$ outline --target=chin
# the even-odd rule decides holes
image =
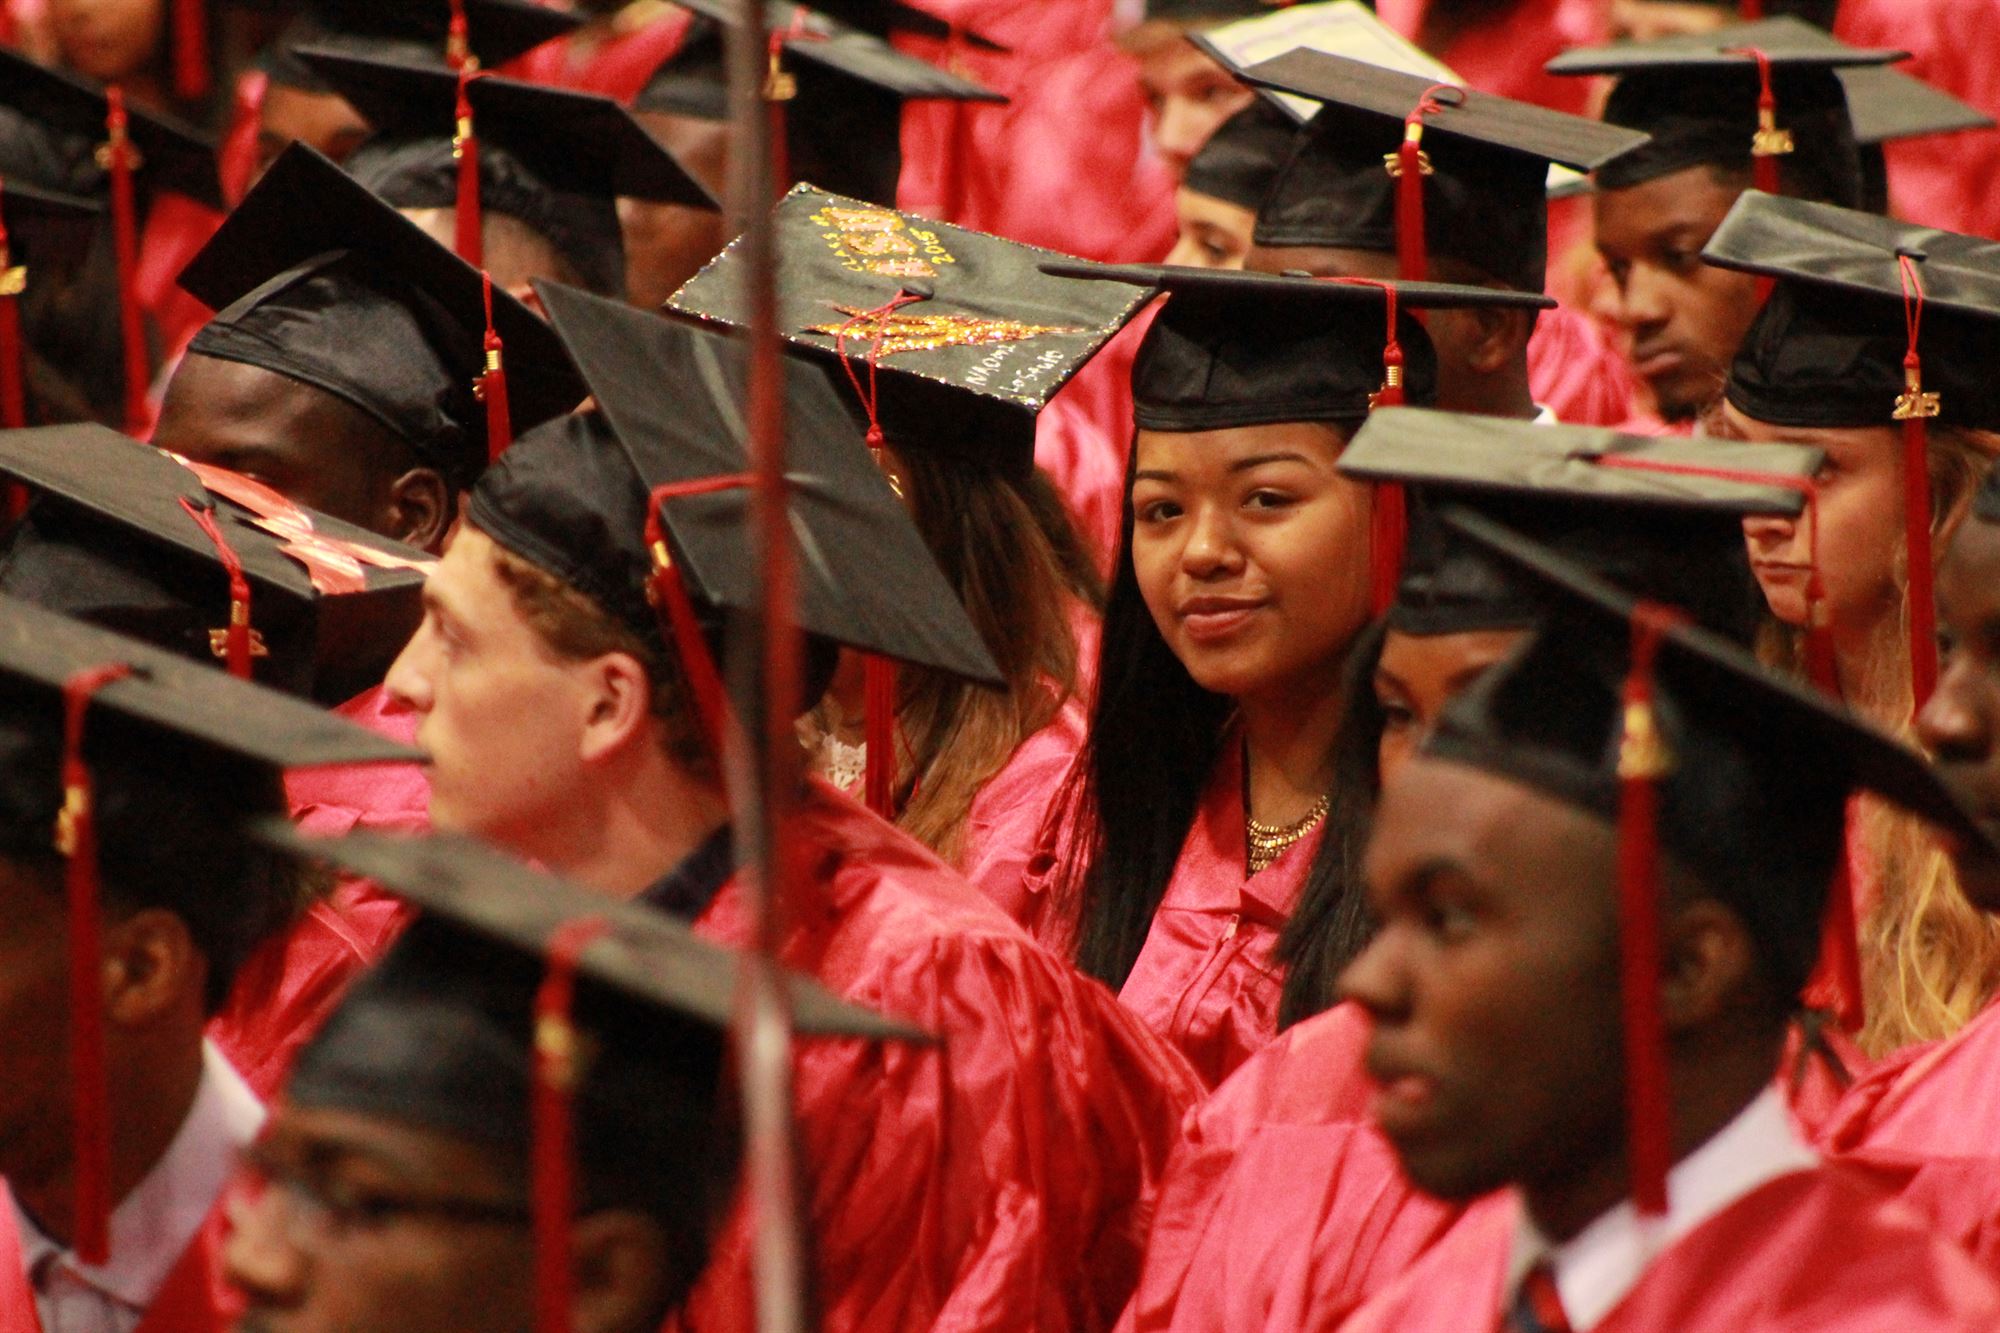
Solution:
[[[1499,1162],[1482,1160],[1472,1143],[1431,1141],[1420,1145],[1391,1140],[1406,1175],[1424,1193],[1446,1201],[1465,1201],[1484,1195],[1511,1183],[1510,1175]]]
[[[1807,616],[1803,591],[1795,578],[1788,578],[1775,582],[1768,580],[1760,571],[1757,575],[1759,585],[1771,614],[1779,621],[1790,628],[1805,628]]]

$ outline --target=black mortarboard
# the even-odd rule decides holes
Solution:
[[[1994,127],[1995,119],[1977,108],[1925,82],[1893,68],[1882,66],[1855,66],[1834,71],[1844,88],[1852,130],[1858,144],[1868,147],[1904,139]]]
[[[1373,9],[1357,0],[1342,0],[1332,3],[1266,6],[1252,16],[1190,34],[1188,40],[1239,79],[1251,67],[1301,49],[1355,59],[1376,66],[1428,77],[1432,81],[1457,82],[1455,73],[1382,21]],[[1267,88],[1260,98],[1282,109],[1296,125],[1311,120],[1321,107],[1318,101]]]
[[[870,396],[884,435],[892,446],[951,453],[1021,480],[1032,470],[1035,418],[1050,399],[1139,309],[1146,297],[1119,283],[1082,283],[1046,276],[1041,266],[1068,258],[1049,251],[799,185],[776,205],[778,329],[789,342],[821,356],[844,352],[855,378],[833,361],[842,399],[866,414]],[[670,300],[670,310],[732,326],[747,325],[741,242],[727,248]]]
[[[1227,21],[1265,12],[1288,4],[1291,0],[1144,0],[1144,22],[1171,22],[1185,24],[1204,24]]]
[[[16,110],[43,129],[77,142],[75,174],[65,181],[36,180],[31,183],[95,195],[106,178],[91,159],[96,147],[105,142],[110,105],[105,88],[83,77],[40,64],[15,51],[0,47],[0,105]],[[139,189],[175,192],[218,209],[224,206],[214,146],[192,128],[173,118],[127,103],[128,137],[139,157],[133,177]]]
[[[1439,509],[1462,504],[1547,544],[1556,553],[1632,594],[1680,607],[1705,626],[1747,644],[1762,621],[1763,600],[1747,561],[1740,520],[1756,514],[1799,515],[1806,501],[1806,486],[1824,461],[1822,451],[1785,445],[1756,445],[1702,438],[1637,437],[1601,428],[1563,426],[1407,408],[1387,408],[1372,414],[1342,453],[1339,471],[1373,481],[1400,482],[1415,488],[1404,564],[1388,623],[1400,632],[1421,635],[1532,627],[1546,610],[1546,596],[1436,519]]]
[[[95,424],[0,433],[0,475],[29,486],[39,497],[0,559],[0,591],[218,666],[228,660],[229,630],[237,619],[236,592],[248,594],[240,612],[256,678],[299,694],[311,693],[323,666],[349,673],[340,685],[355,684],[356,657],[372,644],[376,677],[416,623],[422,580],[433,562],[422,552],[293,504],[247,478],[218,469],[191,470],[171,455]],[[236,589],[229,562],[240,568],[246,586]]]
[[[1617,74],[1604,114],[1607,121],[1645,131],[1652,139],[1645,147],[1606,166],[1596,175],[1599,188],[1625,189],[1691,167],[1704,165],[1760,173],[1759,188],[1773,189],[1782,175],[1790,192],[1857,206],[1862,200],[1864,179],[1841,71],[1881,65],[1906,57],[1904,52],[1851,48],[1803,19],[1780,17],[1724,27],[1712,33],[1570,51],[1548,63],[1552,74]],[[1768,85],[1770,108],[1761,104]]]
[[[1142,429],[1187,433],[1283,422],[1326,422],[1352,427],[1365,419],[1387,378],[1384,355],[1390,332],[1385,288],[1395,289],[1394,338],[1403,359],[1400,378],[1403,401],[1426,405],[1435,390],[1435,353],[1412,311],[1487,306],[1539,309],[1553,303],[1537,294],[1423,283],[1379,284],[1153,265],[1111,266],[1078,262],[1046,268],[1062,276],[1127,283],[1170,295],[1149,329],[1134,366],[1135,422]]]
[[[475,397],[474,382],[486,366],[484,286],[481,275],[309,147],[295,144],[280,157],[180,277],[181,286],[220,312],[193,340],[191,352],[265,368],[331,393],[359,409],[407,442],[421,460],[463,485],[488,461],[487,410]],[[492,291],[492,325],[507,347],[507,387],[513,425],[518,431],[569,410],[585,395],[555,335],[543,321],[504,291]]]
[[[1219,199],[1254,212],[1263,204],[1283,163],[1289,158],[1299,127],[1285,112],[1260,98],[1224,121],[1189,162],[1181,186],[1194,193]]]
[[[1551,163],[1591,171],[1640,145],[1643,134],[1339,56],[1301,50],[1252,66],[1241,75],[1252,84],[1318,100],[1324,105],[1295,145],[1259,215],[1254,239],[1259,246],[1348,248],[1398,253],[1406,277],[1423,278],[1427,253],[1453,258],[1521,291],[1542,291],[1547,261],[1546,197]],[[1432,170],[1403,171],[1405,157],[1419,157]]]
[[[17,181],[0,179],[0,222],[4,222],[7,253],[0,254],[0,288],[5,288],[4,271],[17,264],[32,265],[53,254],[75,256],[88,246],[90,231],[104,210],[99,202],[88,198]],[[32,271],[25,278],[32,281]]]
[[[308,46],[360,54],[446,62],[451,18],[448,0],[400,0],[392,5],[378,0],[312,0],[264,54],[259,63],[274,82],[312,92],[335,92],[293,49]],[[492,69],[515,59],[538,46],[574,31],[584,21],[577,15],[526,0],[463,0],[469,49],[481,68]]]
[[[742,965],[741,954],[701,939],[667,913],[589,893],[464,837],[412,839],[359,834],[336,840],[309,839],[276,821],[265,828],[273,844],[367,877],[421,907],[425,914],[353,988],[301,1054],[285,1089],[289,1105],[359,1114],[486,1144],[512,1156],[534,1225],[541,1306],[564,1308],[570,1211],[628,1208],[650,1215],[665,1228],[673,1277],[663,1299],[675,1305],[697,1272],[735,1180],[735,1111],[725,1047]],[[922,1034],[839,1000],[808,978],[784,977],[798,1034],[921,1040]],[[565,1108],[562,1117],[547,1114],[551,1097]]]
[[[641,630],[655,623],[645,595],[656,566],[647,533],[653,488],[741,476],[749,466],[743,394],[747,380],[747,346],[734,336],[672,321],[553,284],[541,285],[543,301],[598,401],[602,420],[569,423],[570,445],[556,438],[504,459],[475,492],[469,517],[495,540],[573,583]],[[789,357],[784,364],[788,471],[797,559],[796,624],[822,639],[986,682],[998,682],[997,669],[904,509],[863,446],[859,429],[829,370]],[[747,520],[750,496],[740,486],[658,502],[660,530],[690,597],[714,611],[758,614],[764,602]]]
[[[814,181],[836,193],[893,206],[901,167],[901,113],[904,102],[920,100],[1003,102],[1008,99],[973,81],[896,50],[885,41],[800,5],[770,4],[770,30],[782,40],[781,77],[791,80],[793,96],[782,103],[790,179]],[[723,33],[735,10],[734,0],[690,0],[686,6],[700,15],[677,53],[664,63],[634,101],[634,109],[709,120],[728,118]]]
[[[623,242],[615,201],[621,196],[714,210],[718,203],[617,102],[605,97],[486,75],[471,81],[466,90],[478,143],[481,210],[513,217],[547,239],[593,291],[612,296],[623,292]],[[442,64],[303,47],[295,53],[365,117],[377,132],[347,162],[349,172],[397,208],[449,208],[459,204],[458,75]]]

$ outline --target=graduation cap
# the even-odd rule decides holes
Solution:
[[[1748,515],[1800,516],[1825,455],[1818,449],[1694,438],[1632,436],[1601,428],[1554,425],[1409,408],[1385,408],[1371,415],[1342,453],[1338,467],[1344,475],[1414,487],[1408,545],[1389,625],[1405,634],[1428,635],[1533,627],[1546,609],[1546,596],[1437,520],[1439,509],[1463,505],[1543,542],[1556,553],[1634,595],[1680,607],[1697,622],[1748,645],[1764,617],[1764,600],[1748,564],[1740,521]]]
[[[92,200],[0,178],[0,429],[18,429],[26,424],[25,351],[22,339],[19,299],[26,290],[34,267],[51,257],[51,252],[75,251],[88,244],[88,230],[103,210]]]
[[[1189,26],[1205,25],[1243,18],[1287,5],[1291,0],[1144,0],[1142,23],[1166,22]]]
[[[286,1086],[289,1105],[358,1114],[490,1145],[512,1157],[528,1199],[519,1219],[533,1222],[538,1307],[546,1327],[568,1326],[572,1209],[632,1208],[664,1226],[676,1282],[692,1283],[734,1184],[737,1140],[725,1042],[744,959],[736,951],[701,939],[665,912],[602,897],[526,866],[470,838],[352,835],[338,839],[308,839],[280,820],[262,827],[272,845],[376,881],[425,912],[376,967],[362,976],[301,1054]],[[924,1034],[838,999],[805,976],[782,977],[799,1035],[924,1041]]]
[[[390,5],[377,0],[312,0],[259,59],[260,66],[275,83],[313,93],[335,93],[335,89],[307,62],[297,57],[296,48],[334,49],[357,55],[388,56],[418,61],[428,58],[449,67],[453,5],[443,0],[406,0]],[[573,32],[584,21],[577,15],[525,0],[462,0],[468,53],[481,69],[501,66],[544,44]]]
[[[511,433],[570,410],[585,394],[559,342],[544,321],[462,261],[311,148],[295,144],[282,154],[179,278],[184,288],[219,312],[191,343],[193,353],[259,366],[332,394],[367,414],[408,444],[419,459],[459,485],[468,484]],[[508,366],[496,375],[504,346]]]
[[[1605,166],[1596,177],[1600,189],[1626,189],[1699,164],[1753,172],[1759,189],[1778,193],[1782,176],[1793,192],[1859,205],[1864,185],[1846,84],[1839,74],[1907,58],[1906,51],[1854,49],[1802,19],[1786,16],[1727,26],[1712,33],[1568,51],[1547,64],[1551,74],[1617,74],[1604,114],[1607,121],[1647,132],[1652,140],[1644,148]]]
[[[748,377],[747,344],[733,336],[671,321],[553,284],[542,284],[543,303],[586,377],[602,416],[568,421],[488,475],[474,494],[469,518],[496,541],[576,586],[642,634],[655,633],[678,654],[711,737],[720,732],[724,708],[709,635],[719,616],[759,614],[764,594],[750,540],[747,425],[739,410]],[[784,363],[791,521],[798,556],[796,622],[809,636],[991,684],[1001,680],[989,654],[890,486],[869,456],[842,393],[825,369],[790,357]]]
[[[1255,7],[1261,11],[1221,26],[1190,34],[1188,40],[1231,73],[1240,76],[1248,68],[1302,49],[1345,57],[1381,67],[1427,77],[1432,82],[1459,82],[1456,73],[1383,22],[1371,8],[1357,0],[1335,0],[1329,3]],[[1283,110],[1298,125],[1311,120],[1321,108],[1318,101],[1266,88],[1260,98]]]
[[[1281,167],[1289,156],[1299,128],[1287,115],[1261,98],[1232,116],[1216,129],[1188,164],[1181,187],[1255,212],[1264,202]]]
[[[1902,426],[1912,682],[1919,710],[1935,687],[1937,664],[1932,576],[1928,422],[1977,429],[2000,429],[2000,389],[1991,372],[2000,361],[2000,242],[1895,222],[1872,214],[1751,191],[1741,196],[1702,254],[1707,263],[1775,279],[1775,287],[1736,353],[1724,391],[1729,402],[1750,418],[1780,426],[1809,427]]]
[[[1259,215],[1255,236],[1258,245],[1348,248],[1396,252],[1404,279],[1423,280],[1431,252],[1456,259],[1521,291],[1541,292],[1547,263],[1546,195],[1551,164],[1592,171],[1644,143],[1639,133],[1345,57],[1302,49],[1249,67],[1240,76],[1254,85],[1308,97],[1324,105],[1299,141]]]
[[[622,196],[717,211],[715,199],[616,102],[609,98],[487,75],[469,79],[443,65],[303,46],[293,53],[368,120],[377,132],[347,163],[349,173],[397,208],[461,208],[460,232],[474,234],[481,212],[494,212],[515,218],[548,240],[590,289],[611,296],[624,291],[623,241],[615,201]],[[475,191],[461,165],[469,154],[478,167]],[[461,243],[460,256],[479,262]]]
[[[299,506],[241,474],[193,464],[99,426],[84,424],[0,433],[0,474],[28,486],[40,497],[0,558],[1,591],[302,695],[311,693],[325,671],[342,699],[378,676],[420,615],[420,588],[433,562],[425,553]],[[358,658],[372,650],[371,671]]]
[[[1378,406],[1428,405],[1435,394],[1436,352],[1413,311],[1472,307],[1542,309],[1553,303],[1541,294],[1439,284],[1316,278],[1153,265],[1114,266],[1077,263],[1044,266],[1059,276],[1134,284],[1169,296],[1139,348],[1133,374],[1135,426],[1143,430],[1188,433],[1295,422],[1321,422],[1350,433]],[[1405,517],[1401,488],[1385,484],[1374,493],[1370,549],[1372,602],[1377,614],[1390,606],[1403,557]]]
[[[881,38],[901,33],[947,43],[962,42],[970,47],[994,53],[1008,53],[1010,48],[983,35],[900,0],[821,0],[816,9],[839,22]]]
[[[1617,827],[1628,1120],[1634,1196],[1641,1213],[1664,1214],[1671,1153],[1663,1028],[1659,1012],[1658,853],[1663,849],[1742,919],[1772,980],[1788,993],[1802,987],[1818,958],[1830,883],[1843,861],[1845,812],[1851,793],[1870,790],[1935,824],[1970,848],[1989,843],[1923,757],[1820,695],[1766,669],[1748,651],[1619,590],[1491,520],[1462,511],[1446,517],[1455,530],[1540,585],[1552,597],[1551,619],[1525,651],[1488,674],[1445,712],[1423,747],[1430,756],[1488,771],[1589,812]]]
[[[76,1195],[74,1249],[86,1264],[106,1262],[111,1195],[100,937],[100,861],[113,896],[145,906],[167,904],[212,942],[210,1004],[219,1004],[238,963],[289,918],[285,899],[257,872],[237,836],[243,819],[283,813],[279,770],[312,765],[414,761],[420,755],[318,708],[25,602],[0,596],[0,850],[18,865],[61,859],[66,898]]]
[[[767,9],[775,50],[766,95],[781,104],[790,179],[818,181],[837,193],[893,206],[901,167],[901,111],[905,102],[923,100],[1001,103],[1007,98],[973,81],[894,49],[886,41],[803,6],[773,3]],[[685,5],[699,16],[676,53],[663,63],[633,103],[633,110],[716,122],[729,118],[724,34],[737,9],[733,0],[691,0]]]
[[[165,191],[182,194],[214,209],[224,207],[214,145],[177,120],[127,104],[123,90],[42,65],[18,53],[0,47],[0,104],[23,116],[30,127],[67,141],[59,149],[73,158],[71,173],[64,182],[38,182],[90,193],[107,192],[110,201],[119,292],[126,424],[135,429],[147,419],[146,391],[151,377],[151,363],[137,291],[139,252],[139,192]],[[94,174],[81,165],[87,159],[97,166]]]
[[[799,185],[774,208],[779,332],[788,342],[831,360],[844,395],[894,447],[948,453],[1022,481],[1032,472],[1035,419],[1044,406],[1143,306],[1146,296],[1118,283],[1080,283],[1047,276],[1042,267],[1068,256]],[[669,310],[734,327],[747,327],[743,242],[734,242],[671,299]]]

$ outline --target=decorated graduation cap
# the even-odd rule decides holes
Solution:
[[[1707,263],[1775,279],[1775,288],[1738,348],[1724,396],[1740,413],[1771,425],[1802,427],[1900,426],[1903,434],[1904,499],[1912,684],[1919,710],[1935,687],[1937,670],[1928,453],[1928,424],[2000,430],[2000,387],[1991,370],[2000,360],[2000,242],[1894,222],[1875,215],[1751,191],[1741,196],[1702,254]]]
[[[1042,266],[1068,259],[1057,253],[799,185],[776,205],[778,332],[790,343],[831,361],[847,398],[866,418],[871,444],[948,453],[1023,481],[1032,470],[1035,420],[1042,408],[1141,307],[1147,297],[1118,282],[1081,283],[1047,275]],[[746,262],[740,240],[727,248],[669,301],[670,310],[737,328],[750,323],[741,276]]]
[[[1771,980],[1787,996],[1800,991],[1817,960],[1828,888],[1843,858],[1845,810],[1851,793],[1869,790],[1934,823],[1970,847],[1988,842],[1922,757],[1815,692],[1765,669],[1752,655],[1658,604],[1634,598],[1487,518],[1461,511],[1445,520],[1551,594],[1552,616],[1527,650],[1487,675],[1448,709],[1424,745],[1430,756],[1485,770],[1568,803],[1616,826],[1628,1114],[1633,1196],[1642,1214],[1664,1214],[1670,1158],[1666,1057],[1660,1009],[1659,854],[1664,851],[1742,919]]]
[[[455,63],[455,10],[462,11],[464,53],[480,68],[498,67],[582,26],[581,17],[527,0],[412,0],[388,5],[378,0],[312,0],[262,56],[259,64],[274,82],[310,92],[327,93],[337,91],[308,63],[297,56],[296,48],[334,49],[356,54]]]
[[[772,3],[768,8],[771,50],[765,97],[782,108],[788,180],[812,180],[837,193],[893,206],[901,167],[901,112],[905,102],[928,100],[999,103],[1007,98],[976,82],[895,49],[880,38],[801,5]],[[712,121],[729,119],[724,34],[736,11],[734,0],[689,0],[685,6],[699,15],[678,52],[663,63],[633,104],[634,110]]]
[[[1643,144],[1643,134],[1370,63],[1310,50],[1300,50],[1248,67],[1240,76],[1253,85],[1309,98],[1323,105],[1299,139],[1259,215],[1254,239],[1260,246],[1348,248],[1397,253],[1402,278],[1419,281],[1427,275],[1429,254],[1453,258],[1520,291],[1541,292],[1547,263],[1546,197],[1551,164],[1592,171]]]
[[[609,98],[486,75],[471,78],[442,64],[302,47],[294,53],[362,114],[377,131],[350,159],[346,169],[381,198],[399,208],[456,208],[459,257],[481,264],[480,219],[486,211],[513,217],[547,240],[589,289],[608,296],[624,291],[623,241],[615,201],[622,196],[715,210],[718,203],[619,104]]]
[[[0,178],[0,429],[18,429],[26,424],[25,352],[19,303],[38,266],[56,253],[87,247],[89,230],[103,210],[91,199]]]
[[[101,427],[87,424],[0,433],[0,475],[23,484],[39,497],[0,558],[0,591],[302,695],[324,682],[343,698],[373,681],[418,620],[421,583],[433,562],[422,552],[299,506],[247,476],[194,464]],[[356,659],[372,650],[372,672]]]
[[[1436,352],[1413,313],[1418,310],[1487,307],[1538,309],[1553,303],[1539,294],[1437,284],[1273,275],[1153,265],[1111,266],[1075,263],[1047,268],[1062,276],[1129,283],[1169,296],[1139,349],[1133,372],[1136,426],[1142,430],[1189,433],[1296,422],[1326,423],[1350,433],[1378,406],[1429,405],[1435,392]],[[1378,614],[1390,605],[1403,555],[1405,519],[1401,488],[1384,484],[1374,494],[1370,551],[1372,600]]]
[[[1907,52],[1852,48],[1809,23],[1789,16],[1727,26],[1713,33],[1568,51],[1547,65],[1555,74],[1609,74],[1618,76],[1605,107],[1605,120],[1646,132],[1651,141],[1638,151],[1605,165],[1596,176],[1600,189],[1626,189],[1690,167],[1706,165],[1753,172],[1757,188],[1775,194],[1785,182],[1793,192],[1857,206],[1862,199],[1862,170],[1842,71],[1884,65],[1906,57]]]
[[[747,345],[738,337],[672,321],[553,284],[542,284],[541,298],[589,384],[601,415],[564,422],[488,475],[474,494],[469,518],[497,542],[573,584],[642,634],[657,636],[680,659],[709,735],[718,740],[726,712],[711,639],[728,615],[757,615],[764,599],[748,532],[747,426],[739,407],[748,376]],[[791,525],[798,551],[796,622],[810,637],[993,684],[998,670],[890,486],[861,444],[860,431],[829,370],[789,357],[784,363]]]
[[[170,907],[209,943],[210,1008],[221,1005],[235,970],[260,942],[289,921],[292,895],[281,892],[241,835],[241,821],[284,813],[280,770],[304,766],[416,760],[418,754],[316,707],[25,602],[0,596],[0,854],[25,866],[60,863],[67,905],[70,1055],[75,1088],[75,1251],[86,1264],[106,1262],[111,1198],[107,1076],[102,1005],[101,896],[126,905]]]
[[[459,485],[468,484],[514,433],[571,409],[585,394],[559,342],[544,322],[308,146],[294,145],[281,155],[180,277],[181,286],[219,312],[192,340],[191,353],[262,367],[333,395],[360,410],[409,445],[416,457]]]
[[[101,191],[109,198],[118,284],[124,389],[124,416],[128,428],[136,428],[147,419],[146,393],[152,373],[138,291],[140,197],[159,190],[178,193],[217,209],[223,204],[214,146],[191,128],[171,118],[128,104],[123,90],[42,65],[18,53],[0,47],[0,105],[21,115],[31,128],[57,138],[60,153],[73,159],[65,179],[31,182],[95,196]]]
[[[1630,593],[1683,608],[1698,623],[1747,645],[1763,619],[1764,601],[1748,564],[1740,520],[1753,515],[1800,516],[1824,455],[1817,449],[1715,440],[1625,435],[1608,429],[1554,425],[1409,408],[1386,408],[1371,415],[1340,456],[1339,471],[1365,480],[1414,486],[1408,546],[1388,625],[1404,634],[1427,635],[1534,627],[1547,607],[1543,592],[1438,520],[1439,509],[1462,505],[1541,541],[1551,550]]]
[[[1283,111],[1261,98],[1231,116],[1212,134],[1188,164],[1181,186],[1191,192],[1212,197],[1254,212],[1263,204],[1298,135],[1298,126]]]
[[[689,1285],[704,1264],[708,1240],[733,1188],[738,1143],[726,1041],[741,964],[739,953],[697,937],[668,913],[595,895],[465,837],[402,838],[370,834],[313,840],[274,820],[263,828],[273,844],[377,881],[424,912],[375,969],[363,975],[300,1055],[285,1089],[288,1105],[358,1114],[490,1146],[515,1161],[527,1198],[516,1216],[534,1227],[537,1328],[570,1328],[570,1224],[575,1209],[631,1208],[666,1228],[674,1282]],[[841,1001],[805,976],[783,977],[799,1035],[922,1041],[923,1034]],[[686,1286],[665,1296],[676,1305]]]

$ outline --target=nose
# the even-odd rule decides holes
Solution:
[[[1667,322],[1672,312],[1664,283],[1646,264],[1633,264],[1626,274],[1625,281],[1620,285],[1618,307],[1619,317],[1624,326],[1635,331],[1657,328]]]
[[[1177,179],[1183,174],[1188,163],[1199,150],[1211,129],[1209,118],[1194,100],[1183,95],[1169,94],[1161,103],[1155,122],[1154,135],[1156,148],[1172,168]]]
[[[1335,983],[1340,998],[1357,1003],[1376,1024],[1396,1022],[1407,1016],[1409,1009],[1409,992],[1406,969],[1400,960],[1395,928],[1392,924],[1384,927],[1342,972]]]
[[[1754,516],[1743,519],[1743,528],[1748,548],[1753,556],[1761,551],[1766,552],[1789,544],[1796,534],[1796,523],[1793,519],[1776,516]]]
[[[384,680],[384,686],[393,700],[422,716],[430,710],[433,700],[431,684],[431,663],[435,653],[434,638],[430,620],[427,616],[392,664]]]
[[[239,1180],[227,1204],[229,1227],[222,1258],[226,1279],[244,1296],[248,1305],[281,1308],[298,1304],[307,1288],[308,1265],[304,1254],[289,1240],[283,1209],[282,1190],[262,1183]]]
[[[1981,669],[1958,651],[1946,656],[1937,688],[1915,721],[1920,741],[1941,761],[1964,763],[1983,763],[1993,755],[1992,723],[1978,693]]]
[[[1203,505],[1191,512],[1186,542],[1182,549],[1181,564],[1183,572],[1192,578],[1204,581],[1232,575],[1241,571],[1243,564],[1242,554],[1235,540],[1233,526],[1221,506]]]

